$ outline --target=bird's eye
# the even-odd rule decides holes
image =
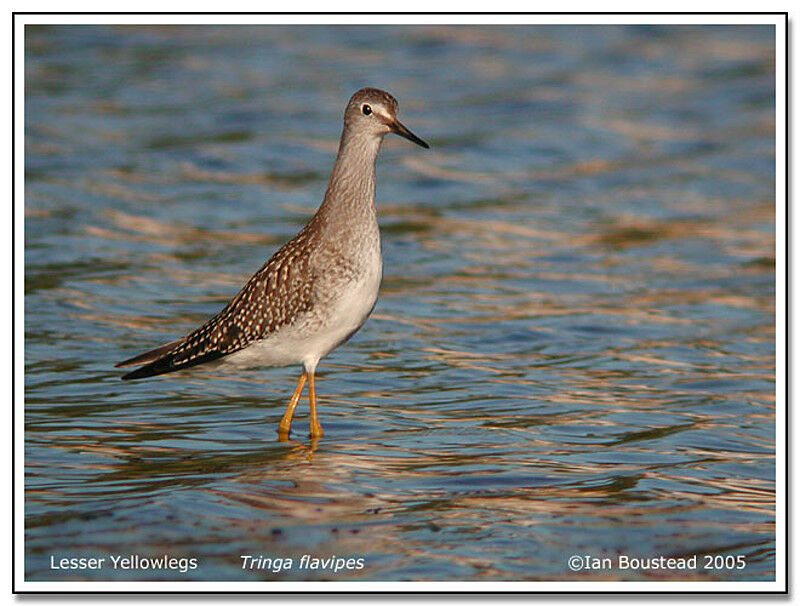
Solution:
[[[365,103],[362,107],[362,113],[365,115],[369,115],[372,113],[372,109],[370,105],[366,104]]]

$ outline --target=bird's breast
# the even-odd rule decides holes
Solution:
[[[311,312],[307,328],[310,338],[313,343],[314,356],[323,356],[354,334],[364,323],[375,305],[382,277],[382,260],[379,241],[377,238],[374,243],[361,241],[361,246],[356,250],[331,250],[321,256],[320,262],[316,267],[316,278],[314,282],[314,308]]]
[[[320,268],[318,281],[315,289],[322,313],[328,312],[326,323],[337,322],[356,329],[366,320],[376,301],[382,277],[382,260],[379,241],[377,246],[347,254],[341,253],[336,255],[336,260]]]

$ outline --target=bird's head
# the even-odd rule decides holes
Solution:
[[[387,92],[373,88],[363,88],[355,93],[350,100],[345,111],[345,125],[349,128],[362,133],[368,133],[378,137],[382,137],[389,133],[395,133],[425,148],[429,148],[428,144],[405,127],[397,118],[398,104],[395,98]]]

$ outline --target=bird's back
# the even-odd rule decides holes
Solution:
[[[314,273],[309,263],[309,251],[315,244],[312,222],[275,253],[252,277],[223,310],[187,336],[143,354],[119,363],[117,367],[146,364],[140,368],[121,377],[127,380],[144,378],[184,369],[228,356],[266,338],[296,321],[299,316],[312,308]]]

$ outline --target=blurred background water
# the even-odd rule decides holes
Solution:
[[[29,26],[26,31],[25,359],[26,579],[389,580],[773,579],[775,574],[775,144],[774,31],[772,27],[444,27],[305,27]],[[351,341],[322,362],[318,386],[325,437],[311,444],[304,399],[291,442],[278,442],[275,429],[294,386],[298,368],[223,374],[209,370],[124,384],[113,363],[182,335],[218,311],[270,254],[304,224],[322,198],[337,145],[344,105],[352,92],[366,85],[388,89],[400,100],[401,120],[433,146],[429,152],[388,136],[378,163],[378,207],[383,234],[386,275],[374,315]],[[746,568],[686,571],[568,570],[573,553],[598,557],[637,556],[744,555]],[[196,557],[198,568],[185,574],[147,571],[52,571],[49,557],[126,555]],[[297,570],[302,554],[364,558],[364,569],[337,573]],[[242,570],[240,555],[295,558],[293,570]]]

